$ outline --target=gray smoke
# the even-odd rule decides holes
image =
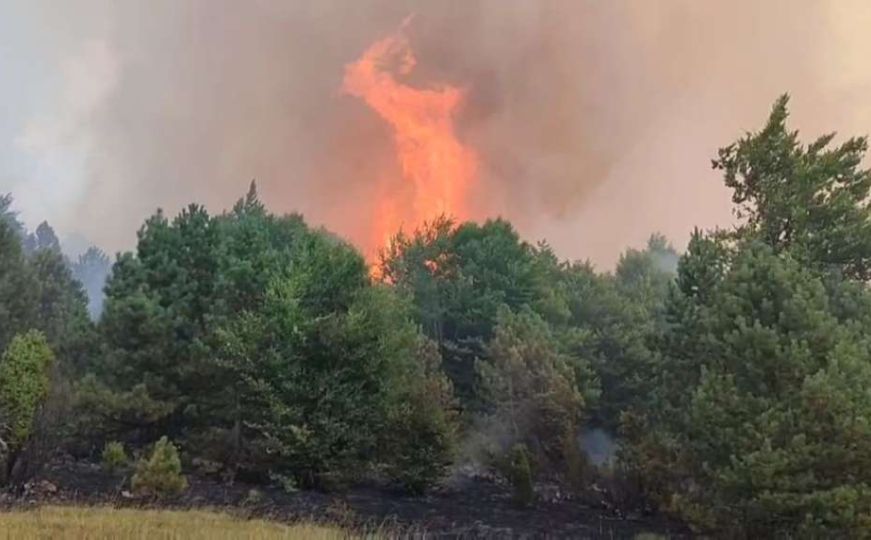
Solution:
[[[18,104],[0,124],[0,136],[10,132],[8,146],[32,167],[0,165],[0,193],[12,190],[29,223],[49,219],[62,236],[80,234],[110,250],[131,246],[140,222],[159,205],[172,213],[191,200],[202,202],[215,212],[226,208],[255,177],[269,206],[276,211],[297,211],[353,240],[363,239],[374,208],[372,187],[377,176],[397,173],[388,127],[361,102],[339,92],[344,65],[414,12],[410,33],[420,64],[409,83],[422,86],[442,82],[466,87],[469,99],[460,121],[462,138],[475,148],[482,159],[482,177],[471,202],[480,215],[505,214],[528,238],[547,237],[564,257],[587,257],[609,266],[627,244],[639,245],[657,229],[682,246],[693,224],[705,227],[730,223],[729,200],[708,163],[716,148],[761,123],[777,94],[791,91],[797,127],[812,131],[866,132],[871,123],[870,72],[865,59],[871,10],[865,1],[826,3],[794,0],[711,2],[672,0],[662,2],[550,0],[322,0],[315,2],[208,0],[83,0],[63,3],[43,0],[15,5],[0,2],[0,17],[10,29],[0,43],[0,59],[22,76],[3,83],[21,86]]]

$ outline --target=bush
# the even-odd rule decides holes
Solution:
[[[525,445],[516,444],[508,453],[502,466],[503,472],[506,476],[514,489],[514,496],[515,502],[523,506],[531,505],[534,501],[535,497],[532,466],[530,465],[529,453]]]
[[[102,465],[105,470],[110,473],[114,473],[123,467],[128,463],[128,457],[121,442],[113,441],[106,443],[102,452]]]
[[[50,370],[55,357],[41,332],[32,331],[14,338],[0,361],[0,408],[5,422],[4,429],[4,439],[11,448],[20,448],[31,434],[33,423],[38,409],[47,396],[50,385]]]
[[[0,480],[6,481],[12,472],[18,458],[31,437],[38,414],[48,395],[51,383],[50,374],[54,360],[53,352],[49,347],[43,334],[35,330],[15,337],[0,360],[0,440],[4,467],[0,471]]]
[[[285,492],[289,494],[298,491],[298,487],[296,482],[293,477],[288,476],[277,473],[271,473],[268,478]]]
[[[155,445],[150,457],[141,459],[137,465],[136,472],[132,479],[132,487],[135,492],[147,496],[160,497],[177,495],[187,489],[188,485],[187,479],[181,473],[181,462],[176,448],[164,435]]]

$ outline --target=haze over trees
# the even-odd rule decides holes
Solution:
[[[109,273],[106,256],[94,248],[73,264],[62,257],[56,237],[46,223],[30,235],[11,212],[11,197],[0,198],[0,435],[4,481],[19,482],[46,460],[46,442],[86,460],[111,447],[144,452],[157,441],[186,472],[295,487],[338,489],[371,479],[418,493],[441,483],[453,467],[471,461],[512,483],[519,503],[532,504],[540,481],[556,482],[579,494],[604,491],[612,504],[639,505],[643,500],[701,530],[724,536],[861,536],[871,529],[871,299],[866,283],[871,271],[870,174],[861,166],[868,143],[859,137],[835,146],[830,134],[805,145],[787,126],[787,98],[776,101],[766,125],[721,150],[713,163],[732,190],[740,225],[728,230],[695,231],[684,253],[678,254],[663,236],[653,234],[644,249],[628,249],[612,272],[598,272],[590,263],[561,261],[545,243],[525,243],[507,220],[457,224],[445,217],[392,239],[373,274],[358,251],[329,232],[308,226],[300,215],[273,216],[259,199],[255,186],[229,210],[215,216],[193,204],[171,219],[159,211],[141,226],[135,251],[120,254]],[[618,454],[606,467],[595,467],[581,445],[582,432],[595,427],[617,438]],[[94,301],[106,278],[104,305]]]
[[[72,271],[75,279],[81,283],[88,297],[88,311],[92,319],[97,320],[103,311],[104,293],[103,289],[111,272],[112,263],[109,257],[99,248],[92,246],[79,256],[72,264]]]

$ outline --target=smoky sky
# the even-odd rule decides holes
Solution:
[[[131,248],[140,223],[159,206],[173,214],[188,202],[200,202],[216,213],[231,205],[255,178],[268,207],[277,212],[296,211],[356,242],[365,238],[374,212],[376,178],[398,172],[388,126],[358,99],[341,93],[342,72],[374,41],[394,31],[407,16],[414,15],[408,31],[419,65],[406,82],[415,86],[450,84],[466,89],[466,101],[458,119],[459,137],[480,156],[480,177],[469,202],[477,217],[502,215],[512,220],[528,240],[546,238],[564,258],[589,258],[607,268],[627,245],[638,245],[657,230],[682,246],[692,228],[732,224],[729,197],[709,163],[718,148],[762,124],[774,99],[783,91],[792,94],[793,125],[811,137],[827,131],[864,135],[871,125],[871,65],[866,60],[871,9],[866,3],[786,0],[707,2],[687,0],[638,1],[522,0],[321,0],[316,2],[205,0],[31,2],[0,0],[0,100],[8,104],[0,113],[0,192],[12,191],[29,225],[48,218],[63,235],[81,235],[111,251]]]

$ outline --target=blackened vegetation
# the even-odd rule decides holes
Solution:
[[[9,210],[11,198],[0,199],[0,351],[0,407],[0,452],[11,505],[30,499],[41,485],[51,498],[136,504],[227,505],[288,519],[310,514],[355,525],[395,518],[403,525],[442,533],[625,536],[645,531],[679,533],[660,516],[676,517],[696,531],[730,537],[860,535],[871,528],[871,300],[866,284],[871,257],[870,174],[860,167],[867,144],[860,137],[833,148],[830,135],[804,146],[786,126],[786,97],[778,100],[765,127],[721,150],[715,164],[733,190],[741,225],[730,231],[696,231],[682,256],[654,234],[644,250],[627,250],[613,273],[597,272],[589,263],[560,261],[546,244],[523,243],[509,222],[455,223],[444,217],[410,234],[398,234],[382,254],[374,279],[357,250],[325,231],[310,228],[299,215],[275,216],[265,209],[254,188],[228,212],[215,216],[194,204],[171,220],[159,212],[143,224],[135,251],[118,256],[106,285],[102,314],[95,324],[88,317],[86,298],[47,223],[29,235]],[[51,454],[70,458],[39,472]],[[660,515],[640,526],[631,517]],[[95,252],[78,266],[101,261]]]
[[[232,484],[198,476],[189,477],[190,486],[183,494],[158,501],[128,493],[124,472],[108,473],[97,465],[74,461],[56,460],[46,466],[41,474],[13,492],[0,496],[0,508],[28,506],[35,504],[106,504],[119,507],[205,508],[222,510],[244,518],[262,518],[288,522],[311,520],[342,525],[352,530],[375,531],[433,538],[577,537],[582,538],[632,538],[641,533],[657,534],[670,538],[687,538],[692,536],[686,526],[665,518],[622,514],[613,510],[575,500],[540,501],[532,508],[517,507],[509,490],[490,479],[470,480],[461,486],[442,486],[421,496],[369,486],[358,486],[338,492],[302,490],[289,493],[276,486],[238,482]]]

